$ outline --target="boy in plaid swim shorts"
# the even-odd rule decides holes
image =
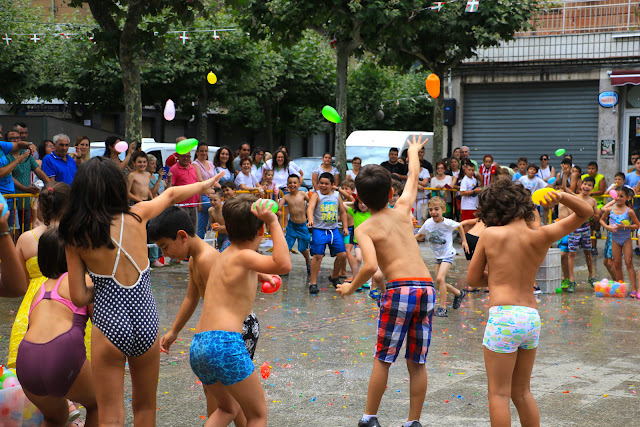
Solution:
[[[422,427],[419,421],[426,393],[427,377],[425,366],[431,335],[431,324],[435,301],[435,292],[431,275],[423,260],[414,236],[411,212],[412,203],[416,200],[418,179],[420,168],[418,152],[427,141],[420,142],[421,136],[408,141],[409,173],[407,183],[401,197],[397,201],[393,210],[387,205],[393,195],[391,174],[380,165],[368,165],[361,169],[356,179],[357,198],[369,208],[372,216],[355,229],[355,234],[365,262],[352,282],[346,282],[337,286],[337,292],[343,297],[351,294],[373,276],[379,266],[388,282],[386,291],[381,301],[378,323],[378,336],[375,356],[368,391],[365,412],[358,424],[359,427],[380,427],[376,414],[386,387],[389,366],[396,360],[405,337],[407,366],[409,373],[411,389],[409,415],[404,425],[408,427]]]

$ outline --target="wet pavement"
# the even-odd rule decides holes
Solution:
[[[258,295],[254,307],[262,328],[255,359],[257,368],[265,361],[271,365],[271,377],[262,381],[268,404],[270,426],[320,425],[325,426],[355,426],[364,409],[375,341],[378,307],[364,292],[341,300],[325,278],[333,260],[325,256],[318,296],[310,296],[306,290],[307,280],[303,258],[292,254],[293,269],[277,293]],[[576,293],[540,295],[539,306],[543,327],[532,379],[532,389],[539,406],[542,426],[617,426],[640,425],[637,394],[640,384],[638,345],[640,300],[596,298],[589,284],[578,286]],[[487,387],[481,343],[488,306],[488,293],[470,294],[458,311],[450,308],[448,318],[434,318],[432,338],[427,367],[429,385],[421,421],[423,425],[470,426],[489,426]],[[189,347],[200,312],[200,306],[169,354],[162,354],[158,392],[157,426],[202,426],[206,412],[202,388],[191,371],[188,358]],[[187,289],[187,265],[183,264],[153,270],[151,276],[160,315],[160,334],[170,327]],[[409,392],[408,373],[400,357],[390,371],[388,386],[378,416],[382,426],[401,426],[408,413]],[[6,356],[11,324],[20,300],[0,300],[0,352]],[[450,272],[451,282],[463,287],[468,262],[459,254]],[[586,283],[587,273],[581,253],[577,258],[577,279]],[[133,424],[130,403],[130,381],[127,377],[125,395],[128,426]],[[598,278],[607,277],[601,255],[596,258]],[[423,253],[431,272],[435,271],[431,252],[423,246]],[[512,405],[513,425],[519,425],[516,411]]]

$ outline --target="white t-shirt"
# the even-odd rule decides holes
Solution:
[[[444,217],[443,221],[438,223],[433,220],[433,218],[429,218],[422,226],[418,232],[418,234],[423,234],[433,252],[436,259],[444,259],[455,255],[456,251],[453,246],[453,231],[459,227],[460,223]]]
[[[274,159],[269,159],[263,166],[264,170],[274,170],[274,176],[273,181],[278,188],[282,188],[286,187],[287,183],[288,177],[293,174],[300,176],[300,168],[293,162],[289,162],[287,168],[282,168],[274,169],[272,164]]]
[[[430,174],[426,168],[421,168],[421,170],[419,176],[419,180],[423,180],[429,178],[430,178]],[[417,200],[422,200],[427,198],[427,194],[428,190],[423,190],[425,191],[418,191],[417,196]],[[409,172],[407,172],[407,177],[409,174]]]
[[[533,179],[529,179],[528,176],[523,176],[519,178],[519,182],[533,194],[536,190],[547,187],[547,183],[539,177],[535,175]]]
[[[461,196],[461,210],[477,210],[478,206],[478,199],[477,194],[470,196]],[[477,185],[477,181],[475,177],[471,178],[465,175],[462,180],[460,184],[460,191],[469,191],[474,189]]]
[[[321,174],[327,172],[319,165],[311,172],[317,174],[318,178],[318,180]],[[339,170],[336,167],[332,166],[332,168],[330,172],[328,172],[335,176],[334,177],[338,174],[339,174]]]
[[[250,173],[249,176],[245,175],[242,171],[236,176],[235,183],[238,190],[241,190],[240,185],[244,183],[247,187],[251,187],[255,188],[258,187],[258,183],[256,181],[254,176]]]
[[[430,182],[430,186],[434,188],[437,187],[445,187],[447,184],[450,188],[452,185],[453,177],[449,175],[445,175],[442,180],[438,179],[436,174],[436,176],[432,177]],[[450,202],[451,200],[451,192],[444,191],[440,191],[439,194],[445,201]]]
[[[346,173],[347,177],[352,180],[355,181],[355,180],[357,176],[353,171],[354,170],[348,170]]]

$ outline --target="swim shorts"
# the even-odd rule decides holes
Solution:
[[[405,337],[408,333],[406,345],[405,358],[417,363],[425,364],[431,338],[432,326],[432,319],[435,303],[435,292],[432,278],[420,278],[418,279],[401,279],[388,282],[386,291],[381,299],[378,323],[378,334],[375,357],[383,362],[392,363],[396,360]]]
[[[223,252],[226,248],[230,246],[230,241],[228,235],[225,233],[218,233],[217,242],[219,252]]]
[[[516,352],[519,348],[528,349],[535,349],[538,345],[541,323],[538,310],[530,307],[509,305],[507,306],[494,306],[489,309],[489,317],[485,329],[483,344],[488,350],[498,353],[511,353]]]
[[[354,245],[354,228],[353,226],[349,226],[348,229],[349,233],[348,235],[343,237],[343,241],[345,245],[350,244]]]
[[[612,245],[611,241],[612,241],[611,233],[607,232],[607,236],[604,248],[604,257],[608,259],[612,259]]]
[[[310,248],[311,255],[324,255],[326,247],[326,245],[329,245],[331,255],[333,256],[346,251],[344,244],[343,237],[340,232],[340,229],[336,228],[331,230],[319,229],[314,228],[312,231],[312,238]]]
[[[591,242],[591,233],[590,228],[588,223],[585,223],[575,231],[568,236],[568,252],[576,252],[580,246],[583,250],[591,250],[592,247]]]
[[[559,242],[558,240],[558,247],[561,251],[562,252],[569,252],[568,245],[568,241],[569,235],[566,235],[568,236],[564,236]]]
[[[288,245],[289,250],[291,250],[296,240],[298,241],[298,251],[303,252],[307,250],[309,246],[311,239],[308,228],[306,223],[301,224],[289,221],[286,230],[286,241]]]
[[[441,264],[442,262],[446,262],[450,264],[453,264],[454,260],[454,256],[452,254],[452,256],[442,259],[440,259],[436,258],[435,261],[436,264]]]
[[[247,317],[243,323],[242,336],[247,350],[249,354],[251,359],[253,360],[260,332],[259,323],[257,317],[253,311]]]
[[[254,370],[254,365],[246,348],[241,334],[237,332],[214,330],[195,334],[190,347],[190,363],[193,371],[203,384],[210,385],[219,381],[226,386],[237,383],[247,378]]]

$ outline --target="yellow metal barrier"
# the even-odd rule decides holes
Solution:
[[[33,205],[33,199],[38,197],[40,194],[22,193],[18,193],[14,194],[3,194],[8,203],[13,200],[13,208],[14,216],[18,221],[20,225],[20,231],[21,233],[25,231],[25,212],[29,212],[29,221],[30,227],[29,229],[33,228],[33,223],[36,219],[32,213],[31,214],[31,209]],[[17,207],[18,203],[19,204],[23,205],[22,209]],[[17,202],[22,199],[22,203]],[[10,223],[10,228],[12,225]]]

